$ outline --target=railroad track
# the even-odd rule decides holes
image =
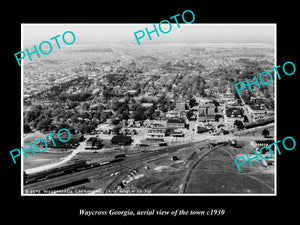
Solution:
[[[136,165],[144,161],[151,160],[151,158],[160,157],[165,154],[169,154],[183,148],[196,147],[199,143],[204,144],[210,140],[203,140],[203,141],[187,143],[175,146],[169,146],[165,148],[153,151],[145,152],[132,156],[128,157],[123,161],[118,162],[113,164],[108,164],[84,170],[70,174],[65,175],[45,180],[30,184],[24,185],[24,189],[29,190],[43,190],[54,189],[57,187],[61,187],[65,185],[97,175],[101,173],[103,177],[107,176],[113,172],[119,171],[126,167],[131,169]],[[115,185],[115,183],[112,185],[111,186]]]
[[[126,178],[126,176],[131,170],[139,168],[138,167],[138,165],[135,165],[130,168],[126,168],[128,169],[124,171],[119,174],[104,190],[104,194],[105,193],[113,192],[118,185]],[[166,153],[154,156],[150,158],[144,159],[144,161],[150,162],[159,159],[169,157],[169,155],[167,155],[171,152],[166,152]],[[188,147],[186,148],[193,148],[197,146],[194,145],[192,145]],[[202,145],[197,147],[200,147],[201,147],[207,143],[203,144],[200,144]],[[176,149],[176,151],[178,150],[180,149]]]
[[[125,177],[125,176],[132,170],[128,168],[120,172],[120,174],[115,177],[115,179],[107,185],[103,192],[104,193],[113,193],[116,188],[122,181]]]
[[[190,177],[190,176],[192,172],[199,163],[207,156],[214,151],[218,149],[219,146],[220,148],[220,145],[218,145],[216,146],[210,148],[210,151],[207,152],[194,163],[188,171],[184,178],[184,181],[183,186],[180,191],[179,193],[183,193],[182,194],[186,192],[186,190]]]

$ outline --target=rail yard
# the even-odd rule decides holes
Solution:
[[[104,194],[128,194],[132,193],[143,194],[168,193],[174,194],[199,193],[195,188],[200,183],[208,183],[207,179],[214,179],[234,174],[241,179],[249,179],[248,183],[255,183],[255,188],[246,186],[242,188],[237,187],[236,192],[248,192],[253,193],[261,191],[272,194],[274,183],[272,172],[267,173],[261,170],[261,165],[256,165],[252,168],[245,168],[245,173],[240,173],[235,169],[234,158],[238,152],[249,152],[252,148],[246,145],[242,148],[237,148],[230,145],[230,142],[224,141],[203,140],[201,141],[193,142],[158,148],[159,149],[139,152],[132,154],[117,154],[110,160],[103,162],[90,162],[87,160],[77,160],[71,164],[54,168],[41,172],[29,174],[24,173],[24,178],[23,180],[25,193],[46,194],[50,191],[57,193],[68,189],[71,194],[77,193]],[[219,192],[223,187],[225,194],[228,181],[224,181],[219,187],[215,186],[216,192]],[[203,178],[197,175],[202,174]]]

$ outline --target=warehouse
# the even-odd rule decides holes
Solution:
[[[120,135],[116,135],[112,137],[111,142],[112,144],[125,145],[130,145],[133,141],[133,140],[130,136]]]

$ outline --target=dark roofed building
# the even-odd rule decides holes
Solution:
[[[176,129],[180,128],[184,128],[185,126],[185,121],[183,119],[177,118],[171,118],[169,119],[168,119],[166,124],[166,128]]]
[[[131,137],[130,136],[120,135],[116,135],[112,137],[111,142],[112,144],[125,145],[130,145],[132,142],[133,141]]]
[[[58,148],[71,148],[76,146],[80,144],[78,143],[81,141],[83,141],[84,137],[82,134],[71,134],[70,140],[67,142],[61,142],[59,139],[57,134],[56,134],[52,136],[52,137],[54,141],[56,146],[54,146],[50,136],[47,139],[47,143],[49,147]],[[62,132],[61,134],[60,132],[60,137],[62,140],[66,140],[70,137],[69,136],[66,132]]]

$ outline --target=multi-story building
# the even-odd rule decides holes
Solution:
[[[207,103],[209,104],[200,105],[198,109],[198,122],[215,122],[215,105],[211,103]]]
[[[185,127],[185,121],[183,119],[175,118],[172,118],[168,119],[166,124],[166,128],[174,129],[178,129],[182,128],[181,129]]]
[[[165,133],[166,130],[167,129],[159,127],[161,128],[149,128],[146,136],[146,140],[157,141],[164,141]]]
[[[91,137],[86,141],[86,145],[85,149],[99,149],[102,143],[102,139],[101,139],[98,137]]]
[[[181,111],[185,111],[185,101],[177,101],[176,104],[176,110],[180,112]]]

